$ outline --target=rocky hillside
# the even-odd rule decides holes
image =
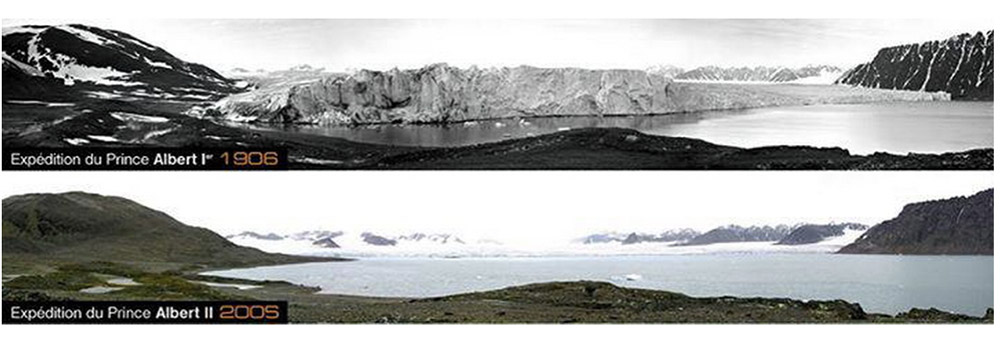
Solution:
[[[106,261],[130,263],[150,262],[190,264],[219,267],[230,267],[315,261],[324,259],[265,253],[256,249],[236,245],[207,229],[185,225],[165,214],[124,198],[74,192],[58,194],[32,194],[9,197],[2,201],[3,216],[2,239],[4,258],[13,255],[33,256],[37,259],[53,259],[71,262]]]
[[[203,100],[219,98],[237,90],[228,80],[206,66],[180,60],[163,49],[123,32],[76,24],[55,26],[27,26],[3,28],[3,100],[64,100],[68,97],[118,98],[135,97],[181,100]]]
[[[986,32],[964,33],[945,40],[895,46],[881,49],[871,62],[859,65],[846,73],[836,82],[845,84],[876,88],[925,91],[943,91],[951,94],[953,99],[986,100],[993,100],[993,76],[994,63],[993,48],[994,32],[991,30]]]
[[[676,74],[674,78],[680,80],[709,81],[744,82],[805,82],[830,84],[843,72],[839,67],[819,65],[799,68],[773,67],[758,66],[753,68],[745,67],[732,67],[726,68],[714,66],[703,66],[682,73]]]
[[[838,253],[863,254],[979,255],[993,255],[993,190],[989,189],[970,196],[915,203],[906,205],[898,216],[873,227],[855,242],[842,248]]]
[[[776,244],[781,245],[800,245],[817,243],[832,237],[836,237],[843,236],[848,230],[859,231],[867,230],[868,226],[863,224],[851,223],[842,223],[838,224],[805,224],[797,226],[793,231],[783,238]]]

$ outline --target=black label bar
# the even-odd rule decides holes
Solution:
[[[14,148],[4,147],[3,171],[129,171],[133,170],[148,171],[220,170],[288,170],[287,150],[280,148],[101,148]]]
[[[288,306],[286,301],[3,301],[3,324],[10,324],[283,324],[288,322]]]

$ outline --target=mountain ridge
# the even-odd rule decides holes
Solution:
[[[743,82],[768,82],[772,83],[801,82],[814,79],[814,83],[821,83],[832,84],[843,72],[839,67],[824,65],[810,65],[798,68],[761,66],[749,67],[722,67],[709,65],[699,67],[674,75],[675,80]]]
[[[855,242],[840,249],[837,253],[848,254],[900,254],[933,255],[993,255],[993,188],[968,196],[961,196],[945,199],[925,201],[907,204],[897,216],[874,226]]]
[[[989,30],[984,32],[964,33],[942,40],[927,41],[922,43],[903,44],[880,49],[874,59],[848,70],[836,83],[874,88],[928,91],[943,91],[949,93],[955,100],[993,100],[993,46],[994,30]]]

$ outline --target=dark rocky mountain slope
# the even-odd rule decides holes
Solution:
[[[130,263],[150,262],[190,264],[214,267],[230,267],[317,261],[326,259],[266,253],[256,249],[236,245],[210,230],[186,225],[165,214],[124,198],[74,192],[58,194],[31,194],[8,197],[2,201],[3,214],[2,239],[4,258],[15,255],[33,256],[37,259],[52,259],[77,263],[92,261],[106,261]]]
[[[845,84],[875,88],[926,91],[930,92],[943,91],[951,94],[952,99],[993,100],[993,77],[994,61],[993,50],[994,30],[985,32],[965,33],[944,40],[895,46],[881,49],[871,62],[859,65],[845,73],[837,82]]]
[[[993,188],[973,195],[910,204],[906,205],[897,217],[874,226],[855,242],[842,248],[838,253],[859,254],[977,255],[993,255]]]

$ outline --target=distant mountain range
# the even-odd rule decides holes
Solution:
[[[277,251],[305,253],[339,252],[345,250],[353,252],[364,252],[369,250],[390,249],[396,248],[413,253],[422,252],[432,253],[442,251],[436,248],[446,247],[463,246],[467,243],[459,237],[450,234],[428,233],[414,233],[402,235],[389,235],[370,232],[364,232],[353,234],[342,231],[314,230],[282,235],[274,233],[259,233],[250,231],[224,236],[228,239],[239,244],[260,248],[266,251]]]
[[[993,188],[972,195],[910,204],[906,205],[897,217],[874,226],[855,242],[842,248],[838,253],[853,254],[909,254],[932,255],[993,255],[994,228],[993,223],[994,212],[993,207],[994,199]]]
[[[871,62],[861,64],[845,73],[836,83],[876,88],[926,91],[930,92],[941,91],[951,94],[953,99],[985,100],[993,100],[994,57],[993,52],[994,31],[990,30],[986,32],[964,33],[944,40],[895,46],[880,49]]]
[[[165,50],[123,32],[76,24],[53,26],[24,26],[3,28],[3,100],[74,100],[80,98],[107,99],[155,99],[163,101],[199,101],[214,100],[239,90],[231,81],[207,67],[178,59]]]
[[[772,241],[777,242],[786,236],[792,231],[792,227],[786,225],[770,226],[756,226],[744,227],[737,225],[724,226],[706,232],[686,242],[680,243],[676,245],[705,245],[719,243],[742,242],[753,242]]]
[[[579,240],[583,244],[605,244],[612,243],[624,245],[643,243],[670,243],[674,246],[700,246],[721,243],[754,242],[773,242],[777,245],[802,245],[818,243],[833,237],[843,236],[847,230],[862,231],[869,229],[866,225],[854,223],[833,223],[829,224],[807,224],[768,226],[751,226],[747,227],[736,225],[723,226],[701,233],[690,229],[672,230],[659,234],[631,233],[627,234],[617,233],[604,233],[589,235]]]
[[[837,249],[850,242],[837,243],[829,240],[845,235],[848,230],[863,232],[868,226],[852,223],[810,224],[744,227],[736,225],[723,226],[703,233],[690,229],[668,230],[660,233],[620,232],[595,233],[569,242],[545,242],[549,250],[527,250],[517,245],[506,245],[500,242],[483,240],[468,242],[452,234],[430,233],[418,233],[390,235],[368,231],[357,233],[317,230],[282,235],[247,231],[225,237],[236,243],[254,247],[267,251],[292,253],[364,255],[368,254],[383,255],[444,255],[453,256],[476,255],[512,255],[579,254],[598,253],[605,254],[647,252],[668,252],[686,247],[705,246],[724,243],[764,243],[768,245],[801,246],[822,243],[825,252],[832,243]]]
[[[670,77],[677,80],[700,81],[747,82],[792,83],[831,84],[844,72],[839,67],[824,65],[816,65],[797,68],[757,66],[752,68],[748,67],[730,67],[726,68],[715,66],[704,66],[682,72],[678,69],[650,69],[651,72],[658,72],[671,75]]]
[[[304,262],[327,260],[323,258],[266,253],[254,248],[237,245],[209,230],[186,225],[161,212],[151,209],[127,199],[77,192],[56,194],[31,194],[15,196],[2,199],[3,219],[2,241],[4,258],[15,255],[40,260],[79,263],[94,261],[161,263],[187,265],[191,264],[216,267],[233,267]]]
[[[625,234],[613,232],[593,234],[580,239],[580,242],[584,244],[616,243],[620,243],[624,245],[635,244],[647,242],[670,242],[687,241],[699,235],[699,232],[691,229],[681,229],[679,230],[671,230],[656,234],[638,233],[634,232]]]

